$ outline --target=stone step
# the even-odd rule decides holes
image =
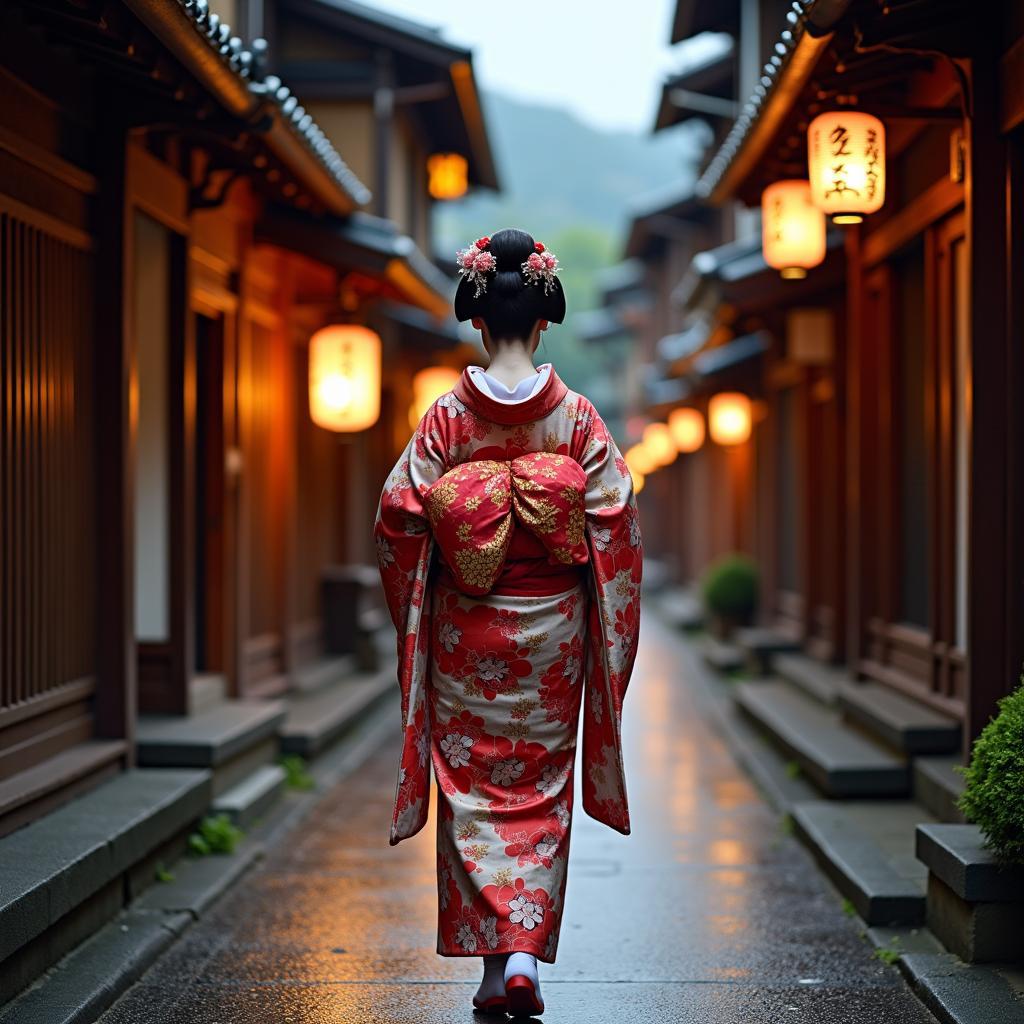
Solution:
[[[315,692],[337,683],[355,673],[358,667],[356,655],[350,654],[332,657],[326,657],[292,670],[290,676],[293,690],[305,693]]]
[[[391,693],[397,698],[399,692],[393,663],[389,663],[386,669],[373,673],[364,673],[350,677],[326,689],[306,694],[294,694],[289,698],[287,717],[280,729],[280,748],[282,753],[299,755],[308,759],[315,757],[337,741],[359,721],[382,699]]]
[[[772,674],[788,682],[824,705],[833,706],[837,703],[842,686],[849,681],[849,676],[841,669],[824,663],[801,653],[789,652],[776,654],[772,660]]]
[[[212,806],[212,813],[226,813],[239,828],[246,829],[253,823],[263,817],[267,810],[277,801],[284,791],[287,777],[283,768],[276,764],[267,764],[260,767],[215,799]]]
[[[894,750],[908,755],[949,753],[959,749],[961,742],[961,724],[890,688],[876,682],[857,682],[850,680],[839,693],[839,706],[845,718],[862,728]]]
[[[744,664],[744,656],[742,652],[735,644],[709,634],[700,638],[699,645],[702,656],[707,664],[717,671],[725,673],[742,668]]]
[[[112,898],[100,902],[109,909],[104,921],[122,908],[125,892],[141,882],[122,882],[141,863],[189,829],[208,807],[211,795],[211,774],[208,770],[134,769],[123,773],[68,804],[0,840],[0,861],[5,867],[0,904],[0,1002],[9,998],[103,922],[89,923],[99,911],[94,907],[82,922],[72,913],[106,890]]]
[[[736,686],[735,698],[740,709],[772,738],[774,742],[798,763],[801,769],[824,795],[838,798],[906,795],[909,791],[909,770],[906,762],[864,736],[844,726],[838,714],[829,710],[782,681],[742,682]]]
[[[774,658],[780,653],[797,652],[801,650],[801,642],[797,637],[789,635],[779,630],[767,627],[752,626],[738,629],[735,635],[735,643],[742,653],[747,664],[755,675],[766,675],[771,671]]]
[[[700,597],[688,588],[676,587],[659,595],[659,603],[663,615],[670,624],[679,629],[690,630],[700,628],[704,621],[704,608]]]
[[[958,755],[917,757],[913,762],[913,786],[915,798],[943,823],[963,823],[966,819],[957,805],[959,799],[965,788],[965,780],[962,774],[955,769],[963,763]]]
[[[213,769],[213,795],[222,794],[263,764],[271,763],[276,759],[278,730],[284,723],[287,713],[285,701],[230,700],[200,713],[186,716],[140,715],[136,733],[138,764],[149,767],[198,767]]]
[[[228,687],[226,678],[223,674],[215,673],[198,673],[189,680],[189,709],[191,714],[197,714],[208,710],[224,702],[227,698]]]
[[[850,901],[864,921],[870,925],[917,925],[924,921],[926,893],[919,882],[907,876],[872,837],[849,814],[843,805],[828,800],[796,804],[792,811],[795,830],[841,893]],[[908,819],[907,829],[908,845],[913,835],[914,822]]]

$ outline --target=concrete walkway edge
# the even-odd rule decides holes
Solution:
[[[913,942],[904,942],[912,948],[899,955],[896,964],[915,993],[942,1024],[1024,1024],[1024,1002],[995,968],[984,965],[967,965],[949,953],[916,952]],[[728,703],[714,692],[715,681],[692,642],[682,635],[693,656],[694,678],[703,690],[704,702],[712,716],[712,722],[740,764],[776,810],[792,819],[794,809],[802,802],[821,800],[820,796],[801,778],[790,778],[785,772],[780,756],[729,714]],[[893,935],[910,937],[909,930],[867,928],[864,936],[878,949],[889,948]],[[664,620],[659,600],[648,601]]]

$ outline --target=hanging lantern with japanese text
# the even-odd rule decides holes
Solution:
[[[865,215],[877,211],[883,204],[885,196],[885,131],[883,123],[877,118],[862,111],[846,110],[819,114],[808,127],[808,162],[812,201],[837,224],[850,224],[860,222]]]
[[[381,381],[381,339],[374,331],[359,325],[343,324],[325,327],[314,334],[309,343],[309,402],[311,419],[319,426],[338,432],[353,432],[367,429],[377,422],[380,411]]]
[[[824,213],[812,202],[810,185],[807,181],[792,179],[776,182],[765,189],[762,195],[762,246],[765,263],[779,271],[784,279],[797,279],[806,277],[807,271],[823,262],[826,252],[826,225]]]

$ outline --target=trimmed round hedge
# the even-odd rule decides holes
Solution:
[[[1024,675],[1021,686],[998,702],[998,713],[984,728],[974,743],[970,763],[963,771],[967,787],[958,802],[967,819],[979,827],[986,839],[986,845],[1001,862],[1024,865]]]
[[[705,573],[702,585],[703,598],[708,611],[724,620],[739,623],[750,622],[756,609],[758,596],[758,574],[754,562],[745,556],[734,554],[723,557],[710,566]]]

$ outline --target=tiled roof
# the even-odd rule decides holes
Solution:
[[[826,4],[818,0],[793,0],[786,16],[786,25],[762,69],[762,74],[750,97],[743,106],[728,135],[698,180],[695,191],[702,198],[709,198],[719,185],[734,161],[747,142],[765,107],[774,94],[790,63],[799,43],[805,35],[819,37],[827,35],[849,5],[848,0],[834,0]],[[816,10],[819,6],[823,9],[819,16]]]
[[[208,0],[176,0],[177,5],[192,23],[196,31],[207,43],[213,55],[246,83],[255,107],[262,103],[272,105],[296,138],[324,168],[339,187],[348,194],[356,205],[364,205],[370,201],[371,193],[339,155],[326,135],[311,116],[276,76],[263,77],[263,60],[266,48],[265,41],[257,39],[247,49],[241,38],[233,34],[230,26],[209,10]]]

